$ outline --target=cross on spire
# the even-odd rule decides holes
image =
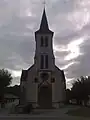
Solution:
[[[49,31],[49,27],[48,22],[45,9],[46,1],[47,0],[43,0],[42,4],[44,5],[43,12],[41,20],[40,27],[38,31],[35,32],[38,33],[49,33],[53,35],[53,33],[50,29]]]
[[[49,29],[48,23],[45,10],[45,8],[44,6],[42,18],[41,22],[40,29],[45,31]]]
[[[46,2],[46,0],[43,1],[44,8],[45,8]]]

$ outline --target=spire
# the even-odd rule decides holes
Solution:
[[[38,33],[46,33],[54,35],[53,34],[53,33],[49,28],[47,19],[45,9],[45,5],[44,8],[43,13],[40,26],[39,30],[36,31],[35,34]]]
[[[48,25],[47,16],[46,18],[45,6],[44,8],[42,18],[40,26],[40,30],[45,31],[49,29]]]

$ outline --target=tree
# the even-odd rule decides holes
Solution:
[[[6,93],[12,94],[16,96],[20,97],[20,85],[16,85],[14,86],[10,87],[12,86],[6,87],[5,92],[6,90]]]
[[[73,96],[72,97],[77,100],[77,104],[81,104],[81,103],[83,100],[85,105],[86,105],[88,100],[88,96],[90,93],[90,77],[85,77],[81,76],[80,78],[75,81],[74,82],[72,85],[71,92],[72,90],[72,94]]]
[[[0,97],[1,105],[3,108],[3,104],[4,98],[5,88],[10,85],[12,78],[11,73],[9,73],[9,71],[4,69],[0,69]]]
[[[66,103],[69,104],[69,103],[72,98],[72,94],[70,89],[66,89]]]

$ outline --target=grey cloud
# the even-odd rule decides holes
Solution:
[[[62,33],[58,33],[55,37],[54,40],[55,44],[66,45],[71,41],[76,39],[82,36],[81,33],[80,35],[78,31],[73,31],[72,29],[71,33],[69,30],[70,33],[69,34],[67,30],[64,31]]]
[[[35,49],[35,45],[34,32],[39,28],[43,7],[41,1],[31,0],[26,0],[28,1],[22,0],[9,0],[3,1],[5,0],[0,0],[0,49],[0,68],[7,68],[13,70],[20,70],[26,68],[28,68],[32,63],[33,65],[33,60]],[[54,45],[62,45],[66,46],[69,42],[79,38],[83,36],[84,34],[89,36],[90,34],[89,33],[90,23],[89,23],[80,30],[79,31],[74,28],[75,26],[68,19],[68,13],[69,15],[71,14],[72,15],[74,11],[77,11],[77,8],[75,8],[75,4],[79,1],[77,0],[68,0],[66,3],[65,0],[49,0],[51,1],[47,1],[46,8],[47,15],[50,27],[55,33],[54,38]],[[90,69],[88,63],[89,65],[89,58],[90,56],[89,51],[89,47],[90,43],[88,38],[80,47],[81,52],[85,54],[84,55],[74,59],[75,62],[79,62],[79,64],[74,64],[65,70],[66,76],[68,78],[75,78],[80,76],[83,75],[89,74]],[[73,61],[64,61],[64,57],[69,53],[67,52],[60,52],[56,51],[55,55],[56,59],[56,64],[60,67],[61,67],[68,64]],[[18,78],[14,78],[13,83],[15,84],[20,81],[19,80],[19,76]],[[31,16],[26,16],[26,11],[27,9],[31,12]],[[66,83],[69,84],[66,86],[70,86],[70,82]]]
[[[21,64],[21,62],[22,60],[23,64],[22,62],[23,65],[24,63],[27,64],[31,64],[33,60],[32,58],[34,55],[35,44],[34,44],[35,42],[31,40],[32,38],[32,36],[30,40],[30,37],[15,37],[17,36],[13,37],[10,36],[6,37],[6,41],[5,39],[4,41],[5,37],[3,39],[2,44],[0,44],[0,51],[2,51],[0,54],[2,57],[0,58],[0,62],[1,64],[0,65],[2,65],[1,60],[4,64],[5,66],[6,64],[7,69],[9,66],[12,70],[12,65],[14,70],[16,68],[14,67],[18,64]],[[20,41],[19,39],[22,39],[20,38],[25,39]],[[20,62],[20,58],[21,60]]]
[[[14,77],[12,81],[12,86],[13,86],[17,84],[19,85],[20,83],[20,77]]]

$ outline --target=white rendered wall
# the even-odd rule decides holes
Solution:
[[[60,102],[61,100],[61,103],[64,99],[64,95],[62,94],[64,94],[63,90],[64,92],[64,87],[62,81],[63,78],[62,77],[61,71],[56,68],[55,71],[56,69],[55,74],[55,79],[56,79],[54,84],[53,82],[53,88],[52,93],[53,91],[52,96],[53,103],[54,102]]]
[[[30,71],[28,71],[28,75],[26,85],[26,96],[27,102],[37,102],[37,85],[38,84],[34,83],[34,79],[36,75],[36,71],[34,66],[33,68],[30,69]]]

